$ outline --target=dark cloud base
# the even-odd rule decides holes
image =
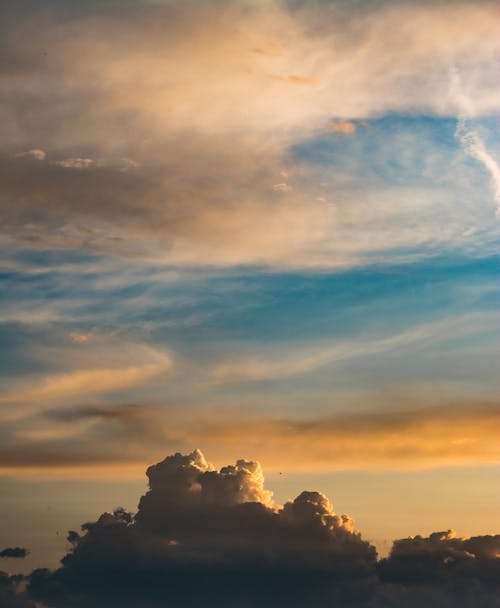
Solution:
[[[388,559],[377,560],[376,549],[361,537],[349,516],[335,514],[329,500],[319,492],[305,491],[281,507],[273,503],[271,493],[264,488],[262,471],[258,463],[242,460],[217,472],[206,460],[200,451],[185,455],[175,454],[148,469],[149,490],[140,500],[138,512],[133,515],[119,508],[112,513],[103,513],[96,522],[83,524],[81,534],[71,530],[67,537],[71,548],[56,571],[37,569],[25,578],[0,575],[0,606],[10,608],[40,605],[56,608],[136,608],[185,607],[324,606],[373,608],[392,607],[416,608],[429,607],[495,608],[500,606],[500,535],[458,538],[450,531],[395,541]]]
[[[21,559],[26,557],[29,553],[27,549],[19,547],[8,547],[0,551],[0,558],[16,558]]]

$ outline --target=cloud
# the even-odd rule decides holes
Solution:
[[[45,160],[46,156],[46,152],[40,149],[36,148],[23,152],[18,152],[15,156],[19,158],[32,158],[41,161]]]
[[[483,141],[479,135],[475,130],[468,127],[464,119],[460,119],[457,126],[457,136],[460,140],[464,148],[467,153],[481,162],[490,174],[493,188],[495,205],[497,215],[500,215],[500,166],[496,160],[487,149]]]
[[[474,115],[494,114],[500,106],[496,76],[497,10],[493,3],[418,4],[369,3],[351,8],[344,3],[289,6],[284,3],[202,3],[166,2],[146,5],[129,3],[119,14],[109,4],[97,11],[88,3],[65,13],[55,3],[25,19],[20,11],[7,11],[4,62],[3,122],[9,130],[5,140],[24,150],[41,141],[57,163],[32,163],[4,147],[1,205],[6,229],[18,243],[41,249],[83,248],[133,257],[145,256],[169,264],[227,266],[245,264],[290,267],[336,268],[380,261],[442,244],[461,246],[465,226],[490,221],[470,211],[466,202],[450,204],[450,193],[405,191],[366,193],[363,188],[346,203],[323,204],[317,188],[291,153],[296,145],[333,125],[344,132],[364,120],[389,112],[426,113],[450,117],[457,109],[448,92],[448,66],[459,65],[464,83],[474,92]],[[286,197],[268,196],[278,174],[287,168],[299,176]],[[102,161],[109,159],[134,159],[132,163]]]
[[[152,364],[148,365],[118,369],[90,369],[49,376],[37,385],[24,391],[3,395],[2,401],[20,403],[36,400],[64,398],[70,396],[107,392],[121,388],[129,388],[134,385],[143,383],[166,369],[166,365]]]
[[[341,468],[399,468],[408,469],[478,462],[491,463],[500,461],[500,454],[494,440],[500,423],[498,407],[474,405],[468,408],[439,408],[371,414],[367,412],[305,419],[249,416],[240,416],[240,424],[231,423],[230,417],[219,416],[218,421],[199,414],[196,424],[186,429],[185,441],[205,441],[216,454],[223,455],[232,445],[234,449],[239,445],[254,453],[271,468],[281,470],[287,465],[304,470],[329,470]],[[453,411],[454,425],[448,424]],[[314,444],[314,450],[307,449]]]
[[[127,115],[134,125],[169,131],[193,130],[208,133],[277,132],[286,137],[285,132],[314,128],[333,117],[361,118],[386,112],[415,110],[454,115],[453,103],[446,94],[446,72],[451,64],[460,65],[464,80],[476,89],[475,111],[485,114],[498,110],[499,94],[491,79],[495,69],[497,7],[494,3],[426,4],[405,3],[402,7],[389,2],[351,8],[338,6],[310,7],[307,2],[294,11],[279,3],[225,4],[224,10],[210,2],[189,4],[170,2],[162,6],[147,7],[130,4],[119,16],[108,6],[102,11],[80,10],[72,19],[59,14],[55,6],[18,26],[22,32],[22,47],[12,33],[6,38],[9,96],[30,81],[32,99],[50,90],[50,85],[63,75],[67,88],[49,93],[60,102],[58,110],[67,113],[76,103],[85,113],[54,125],[53,137],[79,134],[85,139],[84,126],[106,125],[113,115]],[[33,49],[46,48],[47,56],[32,55]],[[34,77],[42,69],[50,82]],[[15,113],[24,111],[24,104],[8,109]],[[122,123],[118,122],[111,127],[123,132]],[[86,138],[98,135],[92,127]],[[100,144],[115,146],[118,139]],[[255,49],[273,49],[269,52],[255,53]],[[22,133],[19,122],[11,127]],[[208,19],[212,28],[204,28]],[[85,106],[90,97],[94,104]]]
[[[413,593],[423,601],[433,587],[439,589],[435,602],[442,605],[493,606],[499,601],[500,585],[500,535],[489,535],[466,538],[459,538],[453,530],[433,533],[427,537],[418,536],[395,541],[389,556],[378,564],[379,573],[382,581],[398,587],[395,595],[406,596],[407,601]]]
[[[351,134],[356,132],[357,128],[356,122],[348,121],[336,121],[330,124],[330,130],[336,133],[346,134]]]
[[[71,534],[75,549],[64,558],[62,567],[53,573],[36,570],[31,577],[30,589],[33,596],[57,607],[72,598],[75,606],[99,605],[152,605],[166,600],[173,605],[253,605],[260,600],[266,605],[278,600],[281,605],[316,595],[333,598],[349,593],[351,587],[368,580],[375,567],[376,550],[356,532],[349,517],[335,514],[328,499],[319,492],[306,491],[282,507],[272,503],[269,492],[264,489],[262,473],[258,463],[243,460],[217,471],[198,450],[186,455],[176,453],[148,469],[149,491],[142,497],[134,521],[121,512],[104,513],[96,522],[84,525],[84,535]]]
[[[90,339],[91,335],[90,333],[84,334],[86,333],[74,332],[70,332],[69,335],[71,341],[79,344],[87,342]]]
[[[94,165],[94,160],[89,158],[68,158],[59,161],[55,161],[55,164],[64,168],[69,169],[91,169]]]
[[[0,558],[24,558],[30,553],[27,549],[19,547],[8,547],[0,551]]]
[[[4,608],[40,608],[40,605],[36,602],[31,601],[21,589],[24,582],[24,577],[21,575],[10,575],[7,573],[0,570],[0,605]]]
[[[483,331],[488,327],[494,327],[498,321],[498,315],[494,314],[467,315],[452,319],[447,319],[418,325],[399,333],[369,339],[333,340],[293,345],[288,343],[283,347],[260,347],[258,353],[252,352],[248,354],[237,355],[215,362],[209,372],[210,380],[217,384],[229,384],[259,382],[288,378],[295,378],[318,369],[330,367],[347,360],[400,351],[404,349],[417,349],[429,344],[443,342],[451,337],[456,338],[460,336],[466,337],[478,331]]]
[[[473,105],[471,101],[464,92],[461,77],[457,68],[451,71],[451,95],[458,107],[459,113],[459,117],[457,122],[456,135],[466,153],[480,162],[490,174],[497,214],[500,215],[500,167],[497,161],[488,150],[483,140],[475,129],[469,125],[469,120],[473,114]]]
[[[83,397],[116,391],[121,391],[144,383],[163,372],[169,371],[173,362],[166,355],[163,361],[144,365],[121,368],[101,368],[78,370],[69,372],[50,375],[32,386],[4,393],[0,398],[0,403],[4,404],[4,410],[1,416],[3,420],[16,420],[52,407],[54,402],[63,399]]]
[[[431,534],[427,539],[419,536],[396,541],[388,558],[377,562],[375,548],[363,539],[349,516],[336,514],[328,498],[318,491],[304,491],[281,506],[272,502],[271,493],[264,488],[262,472],[258,463],[240,459],[236,464],[216,470],[198,449],[186,454],[175,453],[147,469],[149,489],[141,499],[135,516],[120,508],[102,514],[96,521],[83,524],[81,533],[69,531],[68,540],[72,547],[57,570],[37,569],[29,577],[28,595],[53,607],[154,607],[165,604],[182,607],[209,606],[276,606],[333,605],[339,608],[386,608],[393,605],[414,608],[424,603],[429,607],[492,608],[500,599],[498,576],[500,536],[457,538],[450,532]]]
[[[465,403],[446,406],[422,407],[418,409],[400,409],[383,413],[367,412],[321,416],[300,417],[272,415],[260,415],[239,410],[238,420],[225,410],[211,408],[210,414],[200,408],[187,414],[177,409],[148,406],[95,407],[55,410],[26,421],[23,427],[13,427],[0,448],[0,469],[6,472],[26,473],[50,471],[52,475],[70,470],[77,476],[85,474],[88,467],[94,467],[94,475],[113,476],[120,470],[132,466],[131,473],[135,476],[139,462],[165,451],[165,446],[186,448],[194,444],[205,444],[218,459],[223,459],[238,449],[255,454],[269,469],[276,470],[330,471],[342,469],[411,470],[454,465],[491,464],[500,462],[500,452],[496,438],[500,430],[500,410],[497,403]],[[233,479],[251,472],[241,462],[234,471],[227,471]]]
[[[432,582],[438,577],[446,578],[452,568],[460,571],[462,576],[495,580],[493,576],[500,573],[500,561],[497,568],[489,571],[484,568],[484,562],[490,560],[497,560],[499,556],[500,540],[500,535],[493,535],[465,538],[459,538],[453,530],[441,532],[436,532],[427,537],[418,536],[396,541],[388,558],[382,561],[380,568],[384,577],[392,582],[412,583],[417,582]]]
[[[293,189],[290,185],[285,182],[281,182],[283,183],[274,184],[273,186],[273,190],[279,192],[289,192]]]

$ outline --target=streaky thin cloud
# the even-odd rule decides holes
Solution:
[[[385,353],[400,349],[407,350],[422,344],[437,343],[451,337],[455,338],[471,336],[482,328],[495,327],[499,320],[498,312],[470,314],[459,317],[424,323],[395,334],[380,337],[316,342],[308,344],[294,344],[281,347],[260,348],[258,354],[234,355],[215,364],[210,371],[210,379],[216,383],[256,382],[304,375],[324,366],[332,365],[345,360]]]
[[[497,161],[489,151],[477,130],[472,127],[468,122],[473,115],[473,105],[471,101],[464,92],[459,69],[457,68],[450,70],[451,82],[451,91],[452,97],[457,104],[459,112],[456,131],[456,135],[466,153],[480,162],[490,174],[496,213],[500,218],[500,167]]]
[[[64,168],[69,169],[75,169],[82,170],[91,169],[95,163],[93,159],[87,158],[66,158],[66,159],[55,161],[55,164]]]
[[[0,403],[5,407],[0,416],[4,420],[10,420],[22,418],[48,407],[47,403],[73,397],[83,397],[121,390],[129,389],[134,386],[142,384],[170,368],[172,364],[172,359],[165,357],[163,362],[120,368],[98,368],[72,371],[72,372],[49,375],[35,385],[15,391],[5,393],[0,396]],[[25,407],[19,406],[26,403]]]
[[[254,454],[268,469],[281,471],[285,468],[300,471],[332,471],[348,469],[379,470],[420,470],[453,465],[492,464],[500,462],[500,448],[496,439],[500,430],[500,409],[497,401],[487,402],[464,401],[454,405],[434,405],[407,410],[402,400],[392,404],[392,410],[324,415],[313,417],[271,414],[265,415],[239,409],[237,418],[226,409],[216,408],[183,411],[157,406],[88,407],[47,412],[46,422],[39,417],[34,422],[34,434],[19,432],[0,447],[0,472],[31,475],[34,471],[65,475],[70,470],[76,476],[87,476],[89,467],[99,466],[94,475],[106,477],[126,472],[132,466],[132,474],[136,473],[138,464],[153,457],[159,457],[166,447],[183,449],[202,444],[208,447],[218,460],[225,459],[235,449]]]

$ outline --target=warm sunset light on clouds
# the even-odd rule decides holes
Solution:
[[[0,435],[0,522],[0,605],[9,608],[112,608],[302,606],[492,608],[500,602],[498,562],[500,394],[499,230],[500,188],[500,13],[496,1],[471,0],[346,2],[339,0],[46,0],[0,1],[1,90],[0,197],[2,260]],[[263,469],[275,494],[264,488]]]

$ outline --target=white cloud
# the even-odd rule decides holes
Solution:
[[[285,182],[284,182],[273,185],[273,190],[279,192],[289,192],[293,190],[293,189],[290,185]]]
[[[31,149],[29,150],[24,152],[20,152],[15,155],[16,157],[20,158],[24,157],[31,158],[41,161],[45,160],[46,156],[46,152],[40,149]]]
[[[236,356],[215,363],[210,371],[211,382],[220,383],[257,382],[282,378],[287,378],[305,375],[321,367],[332,366],[344,360],[386,353],[400,349],[406,350],[419,347],[423,344],[438,343],[452,337],[471,335],[488,327],[495,327],[498,322],[498,314],[465,315],[454,319],[426,323],[392,335],[365,339],[340,340],[270,347],[266,349],[260,348],[258,353]]]
[[[490,174],[496,208],[496,212],[500,217],[500,167],[497,161],[488,150],[483,140],[477,131],[469,124],[469,120],[473,115],[474,110],[471,99],[466,96],[463,89],[462,80],[458,68],[450,71],[451,77],[451,94],[452,98],[457,104],[459,111],[459,116],[457,124],[456,135],[466,153],[480,162]]]
[[[59,161],[55,161],[55,164],[64,168],[71,169],[91,169],[94,165],[94,160],[89,158],[68,158]]]

